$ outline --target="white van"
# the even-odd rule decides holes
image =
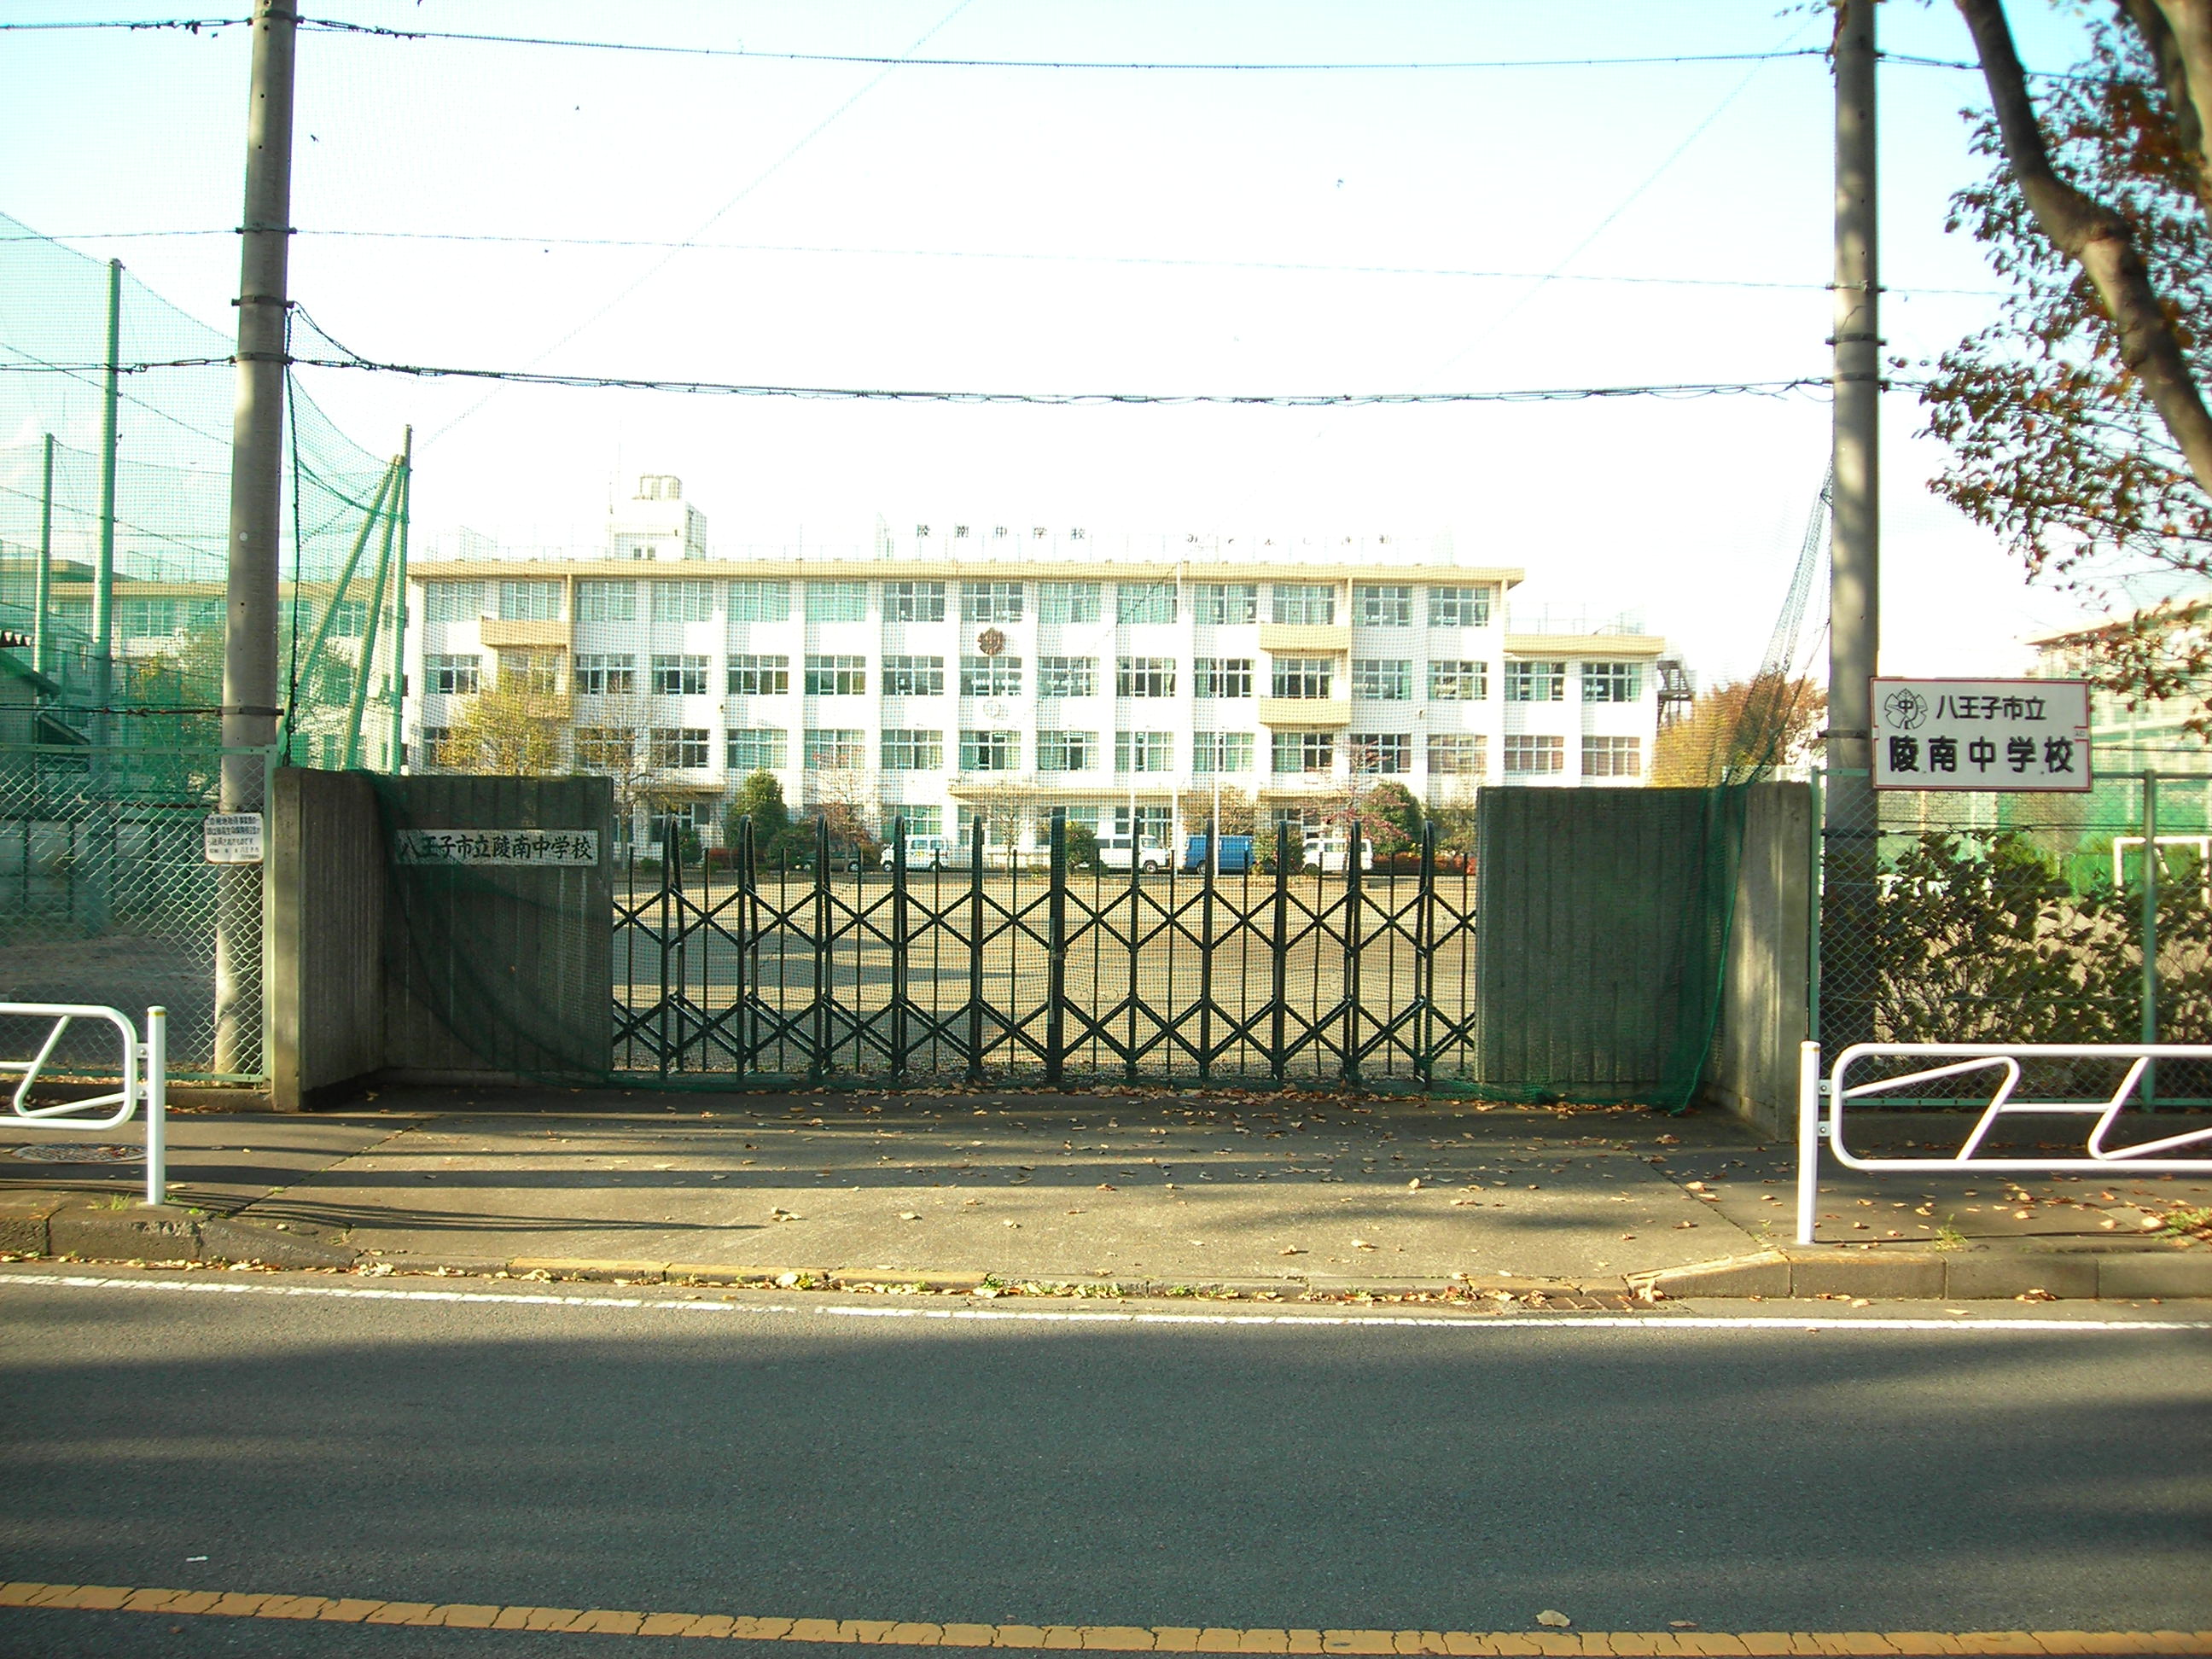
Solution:
[[[1347,869],[1346,841],[1341,836],[1310,836],[1304,843],[1304,856],[1307,866],[1325,873],[1342,873]],[[1371,871],[1373,856],[1371,841],[1363,836],[1360,841],[1360,871]]]
[[[957,862],[957,854],[950,838],[938,836],[910,836],[907,842],[907,866],[909,871],[945,869]],[[887,873],[893,870],[896,860],[895,847],[886,843],[880,854],[880,869]]]
[[[1102,869],[1126,872],[1132,867],[1133,856],[1139,871],[1146,873],[1160,873],[1169,872],[1175,860],[1171,848],[1146,842],[1136,847],[1127,836],[1101,836],[1097,838],[1098,860]]]

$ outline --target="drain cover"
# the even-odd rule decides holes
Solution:
[[[79,1143],[52,1143],[21,1146],[14,1149],[12,1156],[20,1160],[38,1163],[71,1164],[121,1164],[143,1161],[145,1152],[142,1147],[115,1144]]]

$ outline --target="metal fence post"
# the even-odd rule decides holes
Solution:
[[[904,1081],[908,1054],[907,1018],[908,928],[908,855],[906,818],[901,814],[893,823],[890,945],[890,981],[891,1070],[894,1080]]]
[[[1140,975],[1140,876],[1143,852],[1139,821],[1133,806],[1131,817],[1129,880],[1126,896],[1127,960],[1127,1038],[1124,1059],[1125,1077],[1133,1082],[1139,1077],[1138,1040]]]
[[[1285,1040],[1286,1036],[1287,959],[1289,915],[1289,866],[1291,840],[1288,821],[1278,822],[1274,867],[1273,925],[1271,941],[1271,1026],[1269,1054],[1272,1079],[1279,1085],[1285,1081],[1286,1068]]]
[[[1045,1083],[1057,1086],[1063,1079],[1065,1058],[1064,1008],[1066,988],[1066,908],[1067,866],[1065,808],[1052,808],[1049,822],[1049,884],[1048,900],[1048,945],[1045,1046]]]
[[[829,884],[830,841],[826,814],[817,817],[812,927],[813,969],[811,1056],[808,1074],[810,1080],[820,1079],[829,1069],[830,1028],[828,1000],[830,982],[830,956],[832,943],[830,927]]]
[[[1808,768],[1810,816],[1808,834],[1808,959],[1807,964],[1807,1027],[1808,1041],[1817,1043],[1820,1039],[1822,920],[1822,888],[1825,811],[1823,799],[1825,768]]]
[[[759,925],[757,862],[757,840],[755,823],[749,813],[744,820],[738,876],[740,892],[738,902],[740,951],[738,988],[742,1006],[739,1035],[743,1072],[756,1069],[758,1054],[755,1006],[762,983],[762,930]]]
[[[1343,982],[1345,1000],[1341,1071],[1345,1081],[1357,1088],[1361,1079],[1359,1030],[1360,1000],[1360,950],[1364,901],[1361,872],[1361,826],[1356,816],[1350,819],[1346,847],[1346,906],[1344,932],[1345,961]]]
[[[969,920],[969,963],[968,1014],[968,1060],[965,1075],[970,1083],[982,1080],[984,955],[983,951],[985,825],[980,812],[971,824]]]
[[[2148,1045],[2158,1042],[2160,981],[2158,959],[2160,877],[2157,814],[2157,774],[2147,769],[2142,776],[2142,799],[2143,872],[2141,918],[2142,975],[2141,1041]],[[2142,1083],[2142,1097],[2147,1108],[2154,1106],[2156,1095],[2155,1060],[2145,1066]]]
[[[1416,1008],[1413,1031],[1415,1073],[1425,1090],[1431,1085],[1433,1070],[1433,997],[1435,922],[1436,828],[1432,822],[1423,823],[1418,880],[1413,988]]]
[[[1200,920],[1199,1011],[1199,1076],[1201,1082],[1211,1082],[1212,1066],[1212,1017],[1213,1007],[1212,973],[1213,935],[1213,909],[1218,868],[1218,830],[1217,821],[1210,816],[1206,821],[1206,851],[1202,877]]]
[[[676,860],[677,848],[673,820],[664,820],[662,831],[660,885],[659,910],[659,1075],[665,1080],[669,1073],[671,1056],[671,1026],[670,965],[681,946],[671,945],[673,890],[672,884],[680,882],[680,866]],[[677,982],[681,983],[680,959]]]

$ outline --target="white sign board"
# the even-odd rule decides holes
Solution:
[[[251,865],[263,862],[264,855],[264,816],[259,813],[210,814],[204,821],[204,858],[206,862],[220,865]]]
[[[1930,680],[1880,678],[1871,680],[1875,788],[1990,792],[2085,792],[2091,788],[2088,690],[2086,682],[2061,680]]]
[[[591,867],[599,862],[599,831],[583,830],[486,830],[435,829],[400,830],[397,835],[396,863],[410,866],[469,866]]]

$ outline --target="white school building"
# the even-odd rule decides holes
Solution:
[[[1079,529],[988,524],[917,525],[859,554],[786,548],[710,552],[704,520],[672,477],[648,477],[611,519],[605,551],[518,556],[474,545],[410,568],[404,728],[411,766],[435,765],[470,696],[503,686],[528,688],[563,721],[569,764],[643,774],[635,816],[676,812],[717,842],[731,794],[755,770],[775,773],[793,809],[843,801],[880,834],[902,817],[910,835],[964,836],[978,817],[994,844],[1040,846],[1054,807],[1098,830],[1160,844],[1200,829],[1221,792],[1253,803],[1261,822],[1319,816],[1358,778],[1391,778],[1429,804],[1466,799],[1478,784],[1630,787],[1644,781],[1657,724],[1663,641],[1614,623],[1513,631],[1506,603],[1521,568],[1461,564],[1381,537],[1107,543]]]

